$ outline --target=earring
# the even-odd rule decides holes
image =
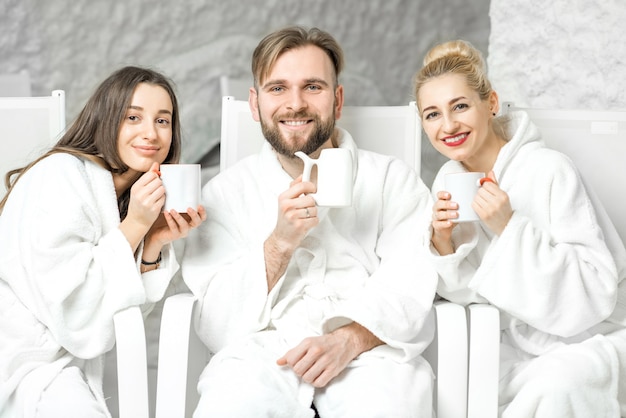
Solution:
[[[497,116],[496,115],[495,111],[494,113],[492,113],[493,116]]]

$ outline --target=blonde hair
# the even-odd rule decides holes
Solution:
[[[487,100],[493,90],[490,81],[488,80],[486,64],[480,51],[475,48],[471,43],[461,40],[455,40],[442,43],[437,45],[428,51],[424,58],[423,66],[416,74],[414,78],[414,91],[418,107],[421,111],[419,100],[419,91],[424,84],[434,78],[448,74],[457,74],[464,77],[468,86],[472,89],[477,92],[481,100]]]

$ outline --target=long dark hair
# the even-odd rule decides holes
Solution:
[[[153,70],[138,67],[128,66],[114,72],[98,86],[76,119],[59,140],[51,149],[24,167],[9,171],[5,178],[7,193],[0,203],[0,214],[3,209],[10,193],[21,176],[39,161],[53,154],[63,152],[94,161],[111,172],[118,174],[126,172],[129,168],[122,160],[118,152],[117,144],[119,131],[136,87],[141,83],[146,83],[164,88],[169,94],[173,106],[172,125],[172,139],[170,149],[164,163],[178,163],[181,152],[181,134],[178,105],[172,82],[165,76]],[[128,190],[118,198],[118,204],[122,218],[125,217],[130,193]]]

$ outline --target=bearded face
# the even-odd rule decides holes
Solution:
[[[293,158],[296,151],[301,151],[308,155],[320,148],[333,134],[335,126],[335,114],[333,105],[333,113],[323,120],[318,114],[311,114],[306,111],[290,112],[280,115],[276,115],[269,121],[260,116],[260,120],[262,131],[266,139],[274,149],[278,153],[286,157]],[[288,132],[280,129],[280,124],[309,124],[313,128],[305,131],[292,131]]]
[[[263,133],[267,141],[281,157],[293,159],[295,152],[300,151],[308,155],[312,155],[331,139],[334,133],[336,119],[340,117],[343,104],[343,87],[337,83],[334,67],[328,55],[319,47],[312,44],[284,51],[276,60],[268,74],[261,80],[256,88],[250,89],[249,101],[254,119],[260,122]]]

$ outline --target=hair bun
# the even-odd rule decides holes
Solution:
[[[493,92],[492,88],[487,76],[487,67],[481,52],[470,43],[463,40],[455,40],[441,43],[431,48],[424,58],[424,66],[414,75],[414,91],[418,108],[422,112],[421,104],[420,91],[424,84],[435,78],[450,74],[454,74],[462,77],[469,88],[478,93],[481,100],[488,100]]]
[[[446,57],[452,57],[456,56],[465,58],[484,71],[486,70],[485,62],[480,51],[474,47],[471,43],[463,40],[455,40],[442,43],[437,45],[428,51],[424,58],[423,65],[425,66],[438,59]]]

